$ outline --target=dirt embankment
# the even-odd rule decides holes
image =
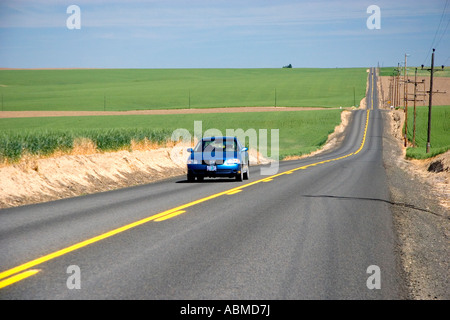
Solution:
[[[58,154],[45,158],[41,158],[34,156],[25,156],[18,163],[0,166],[0,208],[5,208],[66,198],[148,183],[186,174],[187,149],[192,145],[179,144],[172,146],[162,147],[148,146],[148,148],[136,147],[133,151],[125,150],[114,152],[97,153],[93,145],[88,142],[86,144],[79,146],[70,154]],[[268,163],[264,157],[251,149],[249,153],[251,165]]]
[[[392,136],[394,137],[399,149],[399,154],[397,158],[398,167],[421,179],[422,183],[430,184],[430,189],[435,193],[437,201],[443,206],[448,209],[450,209],[450,150],[440,155],[425,160],[409,159],[405,159],[406,149],[403,145],[404,141],[402,130],[404,125],[405,115],[403,110],[394,110],[390,112],[390,131]]]
[[[183,168],[170,161],[168,147],[149,151],[122,151],[106,153],[96,153],[89,150],[85,152],[75,152],[69,155],[56,155],[46,158],[41,158],[33,156],[24,156],[19,163],[0,166],[0,175],[2,182],[0,186],[0,208],[10,207],[42,202],[103,191],[154,181],[172,175],[178,175],[183,173]]]

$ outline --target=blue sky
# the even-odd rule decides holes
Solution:
[[[430,64],[430,47],[436,47],[436,65],[450,64],[450,4],[448,0],[380,0],[352,0],[347,1],[325,0],[310,1],[276,0],[109,0],[88,1],[84,0],[57,1],[43,0],[0,0],[0,67],[8,68],[278,68],[289,63],[296,67],[349,67],[394,66],[399,62],[403,63],[405,53],[409,54],[408,65]],[[81,29],[69,30],[66,25],[68,5],[78,5],[81,11]],[[371,5],[377,5],[381,12],[381,29],[367,29],[366,22],[370,15],[366,9]]]

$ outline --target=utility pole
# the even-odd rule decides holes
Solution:
[[[430,76],[430,81],[429,100],[428,121],[427,142],[426,149],[426,153],[429,153],[431,145],[430,141],[431,129],[431,119],[432,99],[432,94],[435,93],[445,93],[443,92],[433,92],[433,80],[434,72],[437,71],[441,71],[439,70],[434,70],[434,59],[435,49],[434,47],[432,51],[431,64],[431,68],[426,70],[431,71]],[[442,65],[442,72],[444,69],[444,65]],[[422,64],[422,68],[423,70],[423,66]]]
[[[426,149],[426,153],[429,153],[430,149],[430,144],[431,124],[431,119],[432,99],[433,84],[434,64],[434,58],[435,48],[433,48],[433,50],[431,62],[431,67],[430,84],[429,101],[428,120],[427,142]]]
[[[417,68],[415,68],[414,88],[414,98],[413,115],[413,147],[415,147],[415,143],[416,125],[416,100],[417,82]]]
[[[389,107],[393,106],[392,101],[392,95],[393,89],[392,91],[393,83],[393,77],[392,77],[389,82]]]
[[[398,87],[397,82],[397,75],[398,69],[394,69],[393,74],[393,100],[392,98],[394,108],[396,108],[398,106],[397,103],[397,91]]]
[[[416,107],[417,89],[417,68],[415,68],[414,88],[414,95],[413,118],[413,147],[415,147],[416,128]]]
[[[392,77],[392,83],[391,100],[391,104],[395,109],[395,84],[396,86],[395,81],[395,73],[393,70]]]
[[[414,85],[414,90],[413,97],[412,101],[414,102],[413,111],[414,109],[413,116],[413,147],[415,147],[416,127],[416,104],[418,92],[417,89],[417,85],[420,84],[425,84],[424,79],[421,80],[423,81],[418,82],[417,79],[417,68],[415,68],[415,74],[414,81],[412,81],[408,80],[408,83],[413,83]],[[420,94],[423,95],[424,95],[425,90]],[[411,101],[411,100],[412,99],[408,100]],[[425,100],[420,100],[423,101]]]
[[[396,70],[396,90],[395,99],[395,103],[397,107],[400,107],[400,77],[400,63],[398,63],[398,66]]]
[[[392,73],[391,86],[391,106],[395,107],[394,108],[395,110],[396,104],[396,72],[395,74],[396,69],[394,69]]]
[[[395,78],[395,92],[394,101],[394,105],[396,108],[399,107],[398,102],[397,95],[398,97],[398,74],[396,73],[394,80]]]
[[[408,54],[405,53],[405,57],[404,74],[404,98],[405,106],[404,104],[405,120],[405,126],[404,143],[405,148],[407,145],[407,136],[408,112],[408,105],[407,100],[408,102],[407,93],[407,58]]]

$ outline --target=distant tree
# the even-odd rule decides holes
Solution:
[[[283,66],[283,68],[292,68],[292,65],[290,64],[286,66]]]

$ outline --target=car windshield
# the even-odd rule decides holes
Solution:
[[[230,152],[237,151],[237,144],[235,140],[233,139],[215,139],[213,140],[203,140],[199,143],[197,145],[194,151],[197,152],[210,152],[215,151]]]

